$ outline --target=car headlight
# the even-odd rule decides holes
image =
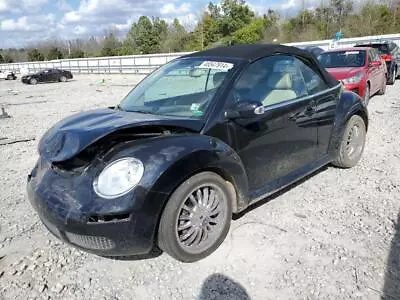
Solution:
[[[363,77],[363,73],[361,72],[359,72],[357,73],[351,77],[344,79],[343,80],[344,83],[347,84],[353,84],[357,83],[361,81]]]
[[[127,157],[115,161],[106,166],[97,178],[93,181],[93,187],[96,194],[103,198],[108,199],[112,199],[123,196],[129,192],[138,184],[142,177],[144,172],[144,168],[143,164],[140,160],[131,157]]]

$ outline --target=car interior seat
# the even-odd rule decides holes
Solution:
[[[298,96],[293,88],[293,85],[290,73],[282,72],[275,72],[271,74],[270,73],[267,84],[270,89],[270,91],[263,101],[262,100],[263,105],[269,105],[274,104],[293,99],[294,99]]]

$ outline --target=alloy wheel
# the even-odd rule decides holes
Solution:
[[[346,151],[349,158],[352,159],[357,156],[362,152],[363,148],[363,136],[359,127],[356,123],[351,129],[349,132],[347,139],[346,147]]]
[[[219,237],[224,228],[226,220],[228,207],[227,200],[223,193],[218,186],[209,184],[195,189],[182,204],[178,216],[176,224],[176,234],[179,245],[188,252],[194,254],[202,252],[214,244]]]

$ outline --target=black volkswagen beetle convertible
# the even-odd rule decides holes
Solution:
[[[241,212],[254,203],[330,163],[343,168],[355,167],[363,152],[368,124],[367,108],[356,94],[344,91],[340,83],[331,77],[311,54],[296,48],[277,45],[242,45],[212,49],[188,55],[170,62],[151,74],[132,90],[118,106],[78,113],[63,120],[47,131],[40,141],[38,148],[40,158],[28,178],[28,191],[29,199],[47,228],[60,239],[77,247],[102,256],[127,256],[147,253],[158,247],[179,261],[192,262],[206,257],[219,247],[229,231],[232,215]]]

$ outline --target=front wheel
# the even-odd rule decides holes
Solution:
[[[68,79],[64,76],[61,76],[60,79],[61,82],[66,82],[67,80]]]
[[[344,133],[341,139],[338,151],[336,155],[336,159],[332,162],[335,166],[343,168],[350,168],[356,166],[360,159],[362,155],[365,146],[366,136],[366,125],[363,119],[357,115],[353,115],[349,120],[346,125]]]
[[[38,83],[37,79],[33,78],[31,79],[30,80],[30,84],[32,85],[36,85]]]
[[[163,212],[160,222],[158,234],[158,246],[164,251],[176,259],[183,262],[193,262],[204,258],[216,250],[224,240],[229,230],[232,214],[232,205],[229,190],[225,180],[216,174],[211,172],[203,172],[193,176],[181,184],[172,194]]]

